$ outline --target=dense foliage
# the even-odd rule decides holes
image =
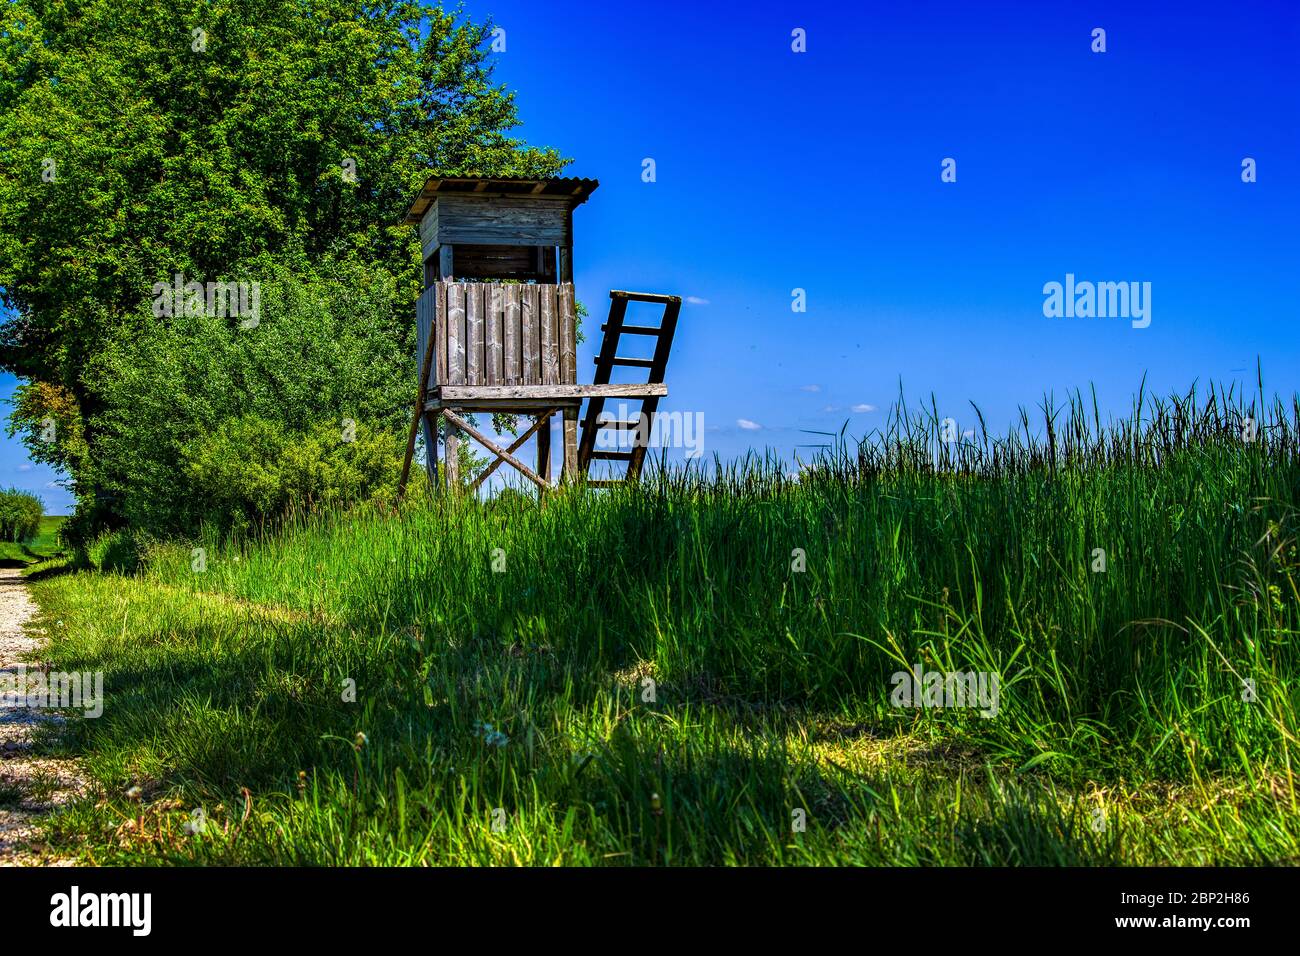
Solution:
[[[432,170],[453,174],[548,175],[565,163],[553,150],[529,148],[508,133],[518,123],[512,95],[493,82],[486,49],[491,27],[418,2],[239,0],[215,7],[200,0],[13,1],[0,6],[0,298],[10,314],[0,331],[0,364],[24,378],[10,427],[22,435],[34,458],[67,469],[80,503],[74,531],[133,521],[159,531],[192,529],[207,516],[193,503],[213,479],[211,468],[193,466],[210,434],[238,432],[231,419],[259,418],[280,444],[325,461],[309,437],[354,418],[359,434],[400,433],[398,385],[412,381],[413,305],[420,283],[418,241],[399,221],[416,188]],[[186,282],[260,285],[260,321],[224,313],[158,315],[155,283],[171,284],[178,273]],[[307,482],[284,468],[285,484],[266,495],[262,476],[236,476],[218,511],[246,513],[276,506],[302,489],[354,487],[354,477]],[[388,480],[366,465],[366,492]],[[236,502],[239,486],[257,490]]]
[[[0,490],[0,541],[21,543],[33,540],[39,534],[43,515],[43,506],[41,500],[34,494],[14,489]]]

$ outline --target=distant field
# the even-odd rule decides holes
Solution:
[[[41,519],[40,532],[34,540],[28,543],[0,542],[0,563],[12,564],[18,562],[29,564],[52,557],[59,552],[58,532],[63,523],[67,520],[67,516],[46,516]]]

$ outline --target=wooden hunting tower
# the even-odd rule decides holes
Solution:
[[[557,412],[563,416],[563,478],[573,478],[595,458],[627,460],[629,479],[639,474],[645,443],[623,452],[596,451],[595,433],[601,428],[649,428],[659,398],[667,394],[663,375],[680,304],[679,297],[611,291],[611,315],[592,385],[578,385],[576,362],[576,317],[573,278],[573,212],[599,185],[594,179],[429,178],[404,220],[418,227],[424,262],[425,289],[417,303],[419,392],[399,488],[405,490],[417,429],[423,426],[429,477],[438,486],[438,416],[444,418],[444,471],[448,487],[458,487],[458,445],[462,431],[484,445],[496,460],[472,483],[475,488],[504,461],[544,489],[551,483],[550,420]],[[501,412],[527,414],[534,422],[508,449],[500,448],[462,416],[464,412]],[[657,336],[654,359],[625,359],[614,355],[618,336],[623,332]],[[664,318],[658,327],[624,327],[622,320],[629,300],[662,303]],[[598,419],[606,396],[641,400],[643,415],[633,423],[614,423]],[[622,364],[650,369],[649,382],[630,385],[609,384],[611,367]],[[537,438],[537,469],[532,470],[513,455],[534,434]],[[579,410],[584,397],[590,399],[580,448],[577,434]]]

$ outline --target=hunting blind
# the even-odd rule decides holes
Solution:
[[[493,457],[489,465],[469,486],[473,491],[504,461],[544,490],[551,485],[551,419],[562,416],[562,479],[586,475],[593,459],[627,462],[626,480],[635,480],[640,473],[658,401],[668,393],[663,377],[682,300],[678,296],[614,291],[591,384],[578,384],[575,294],[573,280],[573,212],[599,186],[594,179],[429,178],[404,220],[418,227],[424,263],[425,288],[417,303],[417,358],[419,387],[398,493],[405,491],[418,430],[423,429],[428,477],[439,488],[438,418],[443,420],[442,484],[449,489],[459,488],[458,451],[462,433],[483,445]],[[533,422],[505,449],[464,418],[472,412],[511,412]],[[658,326],[624,324],[630,301],[663,306]],[[607,397],[641,402],[641,413],[633,420],[611,420],[601,417]],[[622,335],[654,337],[652,358],[630,358],[617,354]],[[603,429],[635,430],[631,448],[598,449],[597,433]],[[612,384],[610,380],[616,366],[647,370],[645,383]],[[530,468],[515,453],[536,435],[536,469]],[[586,400],[580,439],[577,425]],[[616,482],[590,481],[595,487]]]

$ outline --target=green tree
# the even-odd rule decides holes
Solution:
[[[214,324],[196,328],[149,313],[152,288],[179,273],[198,282],[227,280],[279,282],[271,264],[289,262],[307,290],[329,281],[355,282],[360,267],[370,279],[368,301],[385,288],[393,314],[357,360],[409,386],[414,301],[421,283],[417,237],[399,216],[431,169],[447,174],[552,176],[566,164],[555,150],[529,147],[510,133],[519,124],[512,94],[494,82],[486,45],[492,27],[424,3],[340,0],[88,0],[8,0],[0,10],[0,296],[10,315],[0,328],[0,366],[48,389],[31,395],[30,413],[44,396],[71,395],[76,418],[59,430],[85,445],[53,454],[70,470],[79,496],[111,495],[110,487],[128,479],[98,460],[106,440],[129,441],[130,414],[109,402],[107,371],[123,355],[124,342],[181,333],[213,338],[198,350],[219,353],[236,330]],[[133,385],[137,396],[174,387],[166,374],[151,383],[139,373]],[[41,412],[11,420],[31,447]],[[193,405],[220,385],[196,381],[179,400]],[[308,427],[263,410],[266,420],[292,430]]]

